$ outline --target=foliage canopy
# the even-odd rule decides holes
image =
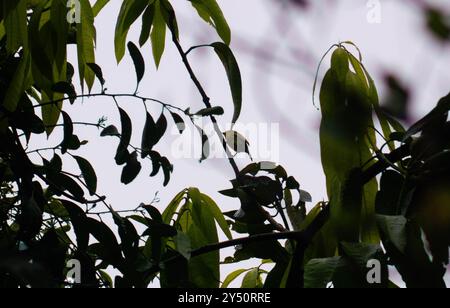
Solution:
[[[320,203],[307,213],[306,204],[312,201],[296,179],[281,166],[265,162],[255,162],[240,170],[233,158],[235,139],[242,139],[248,153],[248,141],[235,131],[221,132],[217,119],[225,113],[223,107],[213,105],[205,89],[195,74],[188,57],[196,48],[209,48],[217,54],[228,78],[234,108],[232,123],[238,122],[242,107],[242,81],[238,63],[230,47],[231,31],[216,0],[190,0],[195,13],[217,31],[218,42],[185,49],[181,45],[176,13],[169,0],[124,0],[117,18],[114,43],[117,62],[121,61],[128,51],[136,71],[136,89],[129,94],[114,94],[107,91],[101,67],[95,61],[96,28],[93,21],[109,1],[99,0],[93,5],[87,0],[74,1],[74,12],[64,0],[1,0],[0,10],[0,287],[146,287],[158,277],[162,287],[225,288],[241,276],[244,288],[318,287],[394,287],[389,279],[388,265],[395,266],[408,287],[445,287],[443,276],[449,260],[450,228],[450,125],[448,118],[450,95],[443,97],[428,115],[408,129],[380,105],[375,83],[364,66],[361,55],[352,53],[353,43],[343,42],[331,47],[331,64],[320,86],[320,103],[322,118],[320,130],[321,154],[329,201]],[[169,159],[154,149],[172,125],[176,125],[182,135],[188,122],[197,117],[209,118],[214,125],[217,136],[208,136],[199,128],[205,149],[202,159],[208,159],[208,138],[220,138],[236,177],[231,181],[232,187],[220,193],[239,201],[240,209],[224,213],[212,199],[196,188],[188,188],[177,194],[162,213],[151,204],[142,204],[133,211],[115,211],[97,191],[97,174],[89,159],[77,155],[77,151],[88,143],[77,136],[77,126],[86,125],[100,129],[100,136],[118,139],[117,151],[109,156],[123,169],[121,183],[130,184],[143,170],[142,160],[149,159],[152,163],[151,175],[164,174],[164,185],[168,185],[174,167]],[[204,108],[194,113],[152,98],[140,97],[137,93],[145,72],[145,62],[139,48],[149,42],[152,48],[155,65],[160,66],[168,35],[171,39],[204,103]],[[75,104],[82,98],[109,97],[120,116],[120,129],[101,120],[97,123],[75,123],[64,109],[66,103]],[[135,133],[132,120],[116,98],[125,96],[143,102],[146,114],[145,129]],[[219,266],[253,258],[260,259],[262,264],[274,264],[270,272],[258,267],[238,270],[223,278]],[[58,146],[29,151],[28,144],[37,135],[51,135],[55,129],[63,130],[63,138]],[[381,263],[381,283],[371,284],[367,281],[368,262],[375,259]],[[78,260],[81,265],[81,281],[67,279],[69,260]],[[139,18],[143,21],[138,45],[127,41],[128,32]],[[79,168],[78,175],[65,171],[62,158],[72,158]],[[76,70],[66,55],[69,44],[77,47]],[[52,160],[33,161],[30,155],[46,151],[52,153]],[[219,251],[228,247],[236,247],[235,254],[221,261]],[[163,112],[156,117],[149,112],[148,104],[159,104]],[[131,137],[137,133],[142,134],[141,146],[131,145]],[[107,224],[102,219],[106,214],[113,218],[115,228]],[[121,272],[113,279],[107,274],[112,267]],[[106,206],[107,212],[94,212],[97,204]],[[92,93],[96,81],[101,89],[100,93]],[[79,82],[82,93],[77,93],[74,82]],[[229,239],[219,243],[220,232]],[[243,234],[243,238],[233,239],[233,234]],[[440,32],[444,35],[441,27],[430,21]],[[274,212],[281,218],[279,223],[273,216]],[[68,22],[67,16],[73,16],[73,23]]]

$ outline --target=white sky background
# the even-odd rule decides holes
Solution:
[[[356,43],[362,51],[365,64],[379,86],[382,97],[382,75],[387,72],[397,73],[413,90],[415,119],[432,109],[440,97],[449,93],[450,65],[449,47],[437,45],[424,31],[422,17],[411,1],[381,0],[381,24],[370,24],[367,20],[368,9],[364,0],[328,1],[314,1],[307,11],[283,6],[284,1],[270,0],[218,0],[232,29],[232,48],[239,62],[243,78],[244,96],[241,123],[280,123],[279,151],[281,164],[312,194],[314,202],[326,200],[325,181],[321,167],[318,129],[321,115],[312,105],[311,94],[316,67],[323,53],[335,42],[350,40]],[[164,139],[155,149],[169,158],[175,167],[169,187],[163,188],[162,174],[150,179],[151,163],[146,163],[138,179],[127,187],[120,183],[121,167],[117,167],[113,161],[118,141],[110,138],[101,138],[94,128],[77,127],[76,131],[82,139],[87,139],[91,142],[77,153],[92,161],[99,178],[99,194],[105,194],[116,210],[136,208],[141,202],[149,203],[158,191],[161,202],[155,206],[163,210],[176,193],[187,187],[196,187],[213,198],[224,211],[239,208],[238,201],[220,196],[217,191],[231,187],[228,181],[233,178],[232,170],[225,159],[214,159],[199,164],[197,159],[171,159],[171,145],[176,135]],[[150,44],[145,45],[142,52],[146,60],[147,71],[140,89],[140,95],[161,99],[165,102],[194,110],[203,108],[201,100],[174,47],[168,39],[159,71],[155,71]],[[135,75],[133,65],[128,55],[117,66],[114,54],[114,28],[121,1],[112,1],[96,19],[98,35],[97,62],[102,68],[110,93],[133,93],[135,86]],[[212,104],[224,106],[227,114],[220,119],[225,125],[230,121],[232,114],[232,102],[227,80],[223,68],[212,50],[198,50],[190,58],[195,70],[212,100]],[[198,17],[187,1],[172,1],[177,13],[184,49],[193,45],[206,44],[219,40],[214,31]],[[96,121],[102,116],[107,116],[110,124],[120,125],[118,113],[110,99],[94,98],[65,107],[76,121]],[[130,99],[120,99],[121,106],[132,116],[134,132],[132,144],[139,145],[145,118],[141,102]],[[140,23],[130,33],[129,40],[138,42]],[[450,9],[449,1],[433,1]],[[58,134],[51,138],[51,144],[59,144]],[[238,161],[242,167],[251,162],[244,159]],[[73,162],[66,160],[66,168],[74,168]],[[154,118],[159,116],[160,106],[153,111]],[[327,59],[320,74],[330,65]],[[195,142],[201,143],[196,134]],[[169,124],[174,124],[168,115]]]

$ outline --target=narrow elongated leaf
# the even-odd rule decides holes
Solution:
[[[23,93],[28,89],[31,84],[31,59],[29,53],[25,53],[20,60],[19,64],[10,83],[4,99],[3,106],[6,109],[11,112],[15,111],[19,102],[22,97]]]
[[[222,39],[225,44],[229,45],[231,41],[231,33],[230,29],[221,9],[216,0],[190,0],[193,6],[197,11],[200,17],[215,27],[218,34]]]
[[[222,212],[216,203],[208,196],[204,194],[200,194],[203,201],[210,211],[212,215],[222,230],[229,240],[233,239],[232,238],[232,234],[231,234],[229,226]]]
[[[153,54],[154,59],[156,67],[159,68],[160,62],[165,49],[166,33],[166,24],[164,18],[162,14],[160,2],[156,0],[155,5],[155,12],[153,20],[153,28],[151,34],[151,38]]]
[[[122,4],[116,26],[115,31],[114,46],[115,44],[115,53],[117,62],[120,62],[125,54],[125,48],[127,36],[131,26],[139,17],[144,11],[149,3],[149,0],[125,0]]]
[[[93,12],[95,18],[101,11],[109,2],[111,0],[97,0],[94,5],[93,8]]]
[[[240,115],[242,107],[242,80],[240,70],[237,61],[230,48],[225,44],[219,42],[211,45],[213,47],[221,61],[225,69],[229,82],[231,90],[234,106],[234,112],[232,120],[232,123],[235,123],[238,119]]]
[[[27,0],[19,0],[17,1],[2,1],[3,6],[4,26],[7,38],[6,43],[6,49],[8,54],[12,54],[16,52],[21,45],[26,49],[28,46],[27,17]]]
[[[152,25],[153,27],[153,21],[155,12],[155,8],[154,1],[151,1],[154,3],[149,4],[144,13],[142,17],[142,26],[139,41],[140,46],[143,46],[148,40],[150,36]]]
[[[222,284],[221,288],[228,288],[230,284],[234,281],[240,276],[245,273],[249,271],[249,269],[239,269],[229,274],[225,279]]]
[[[79,70],[81,85],[82,89],[84,89],[84,81],[85,81],[90,92],[93,85],[95,76],[93,72],[88,68],[87,63],[95,63],[95,54],[94,50],[96,39],[96,30],[94,24],[94,16],[90,2],[87,0],[79,0],[81,10],[80,14],[81,22],[77,24],[77,44],[78,58]]]

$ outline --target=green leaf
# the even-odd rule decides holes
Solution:
[[[3,8],[2,17],[4,20],[4,25],[7,38],[6,43],[6,49],[9,55],[17,52],[20,46],[23,46],[26,51],[28,44],[27,19],[27,0],[20,0],[18,1],[2,1]]]
[[[232,238],[232,235],[230,231],[229,226],[222,212],[216,203],[208,196],[204,194],[201,194],[201,198],[210,211],[211,214],[214,218],[222,230],[229,240],[233,239]]]
[[[163,219],[163,223],[170,224],[179,206],[183,200],[183,198],[186,194],[185,190],[181,191],[183,192],[178,193],[166,208],[162,215]]]
[[[118,18],[115,30],[115,36],[114,40],[115,52],[117,62],[120,62],[125,54],[125,48],[127,36],[131,26],[139,17],[144,11],[149,3],[149,0],[125,0],[122,4]]]
[[[126,185],[130,184],[139,174],[142,168],[142,167],[141,163],[137,160],[137,153],[133,152],[129,157],[127,162],[123,170],[121,178],[121,182]]]
[[[152,1],[153,3],[148,5],[142,17],[142,26],[139,41],[140,46],[143,46],[148,40],[150,36],[152,25],[153,27],[153,21],[155,12],[155,8],[154,1]]]
[[[218,237],[217,230],[214,218],[211,214],[209,209],[202,203],[201,194],[197,188],[189,188],[189,197],[193,203],[187,203],[181,210],[183,214],[178,221],[179,224],[188,235],[191,240],[192,249],[197,249],[204,246],[218,242]],[[189,276],[190,280],[196,287],[203,288],[219,288],[220,272],[219,266],[220,258],[219,252],[215,251],[189,260]]]
[[[182,232],[178,232],[178,234],[173,238],[175,245],[177,251],[184,257],[188,260],[191,258],[191,249],[192,251],[190,239],[188,235]]]
[[[81,12],[80,11],[81,22],[76,25],[77,31],[77,48],[80,79],[82,90],[84,87],[84,81],[85,81],[90,92],[93,85],[95,76],[93,72],[89,68],[86,63],[95,63],[95,54],[94,50],[96,39],[96,30],[94,24],[94,15],[89,0],[79,0],[80,4]]]
[[[3,107],[11,112],[15,111],[20,100],[24,94],[25,91],[30,87],[31,83],[31,59],[29,53],[25,53],[20,60],[19,64],[10,82],[4,98]]]
[[[231,43],[231,33],[230,29],[221,9],[216,0],[190,0],[192,5],[197,11],[200,17],[215,27],[218,34],[222,39],[225,44],[228,45]]]
[[[240,115],[242,107],[242,80],[240,70],[237,62],[230,48],[225,44],[219,42],[211,45],[214,49],[221,61],[225,69],[229,82],[231,90],[234,106],[234,113],[232,123],[235,123],[238,119]]]
[[[137,85],[136,89],[138,89],[140,83],[144,76],[145,70],[145,64],[144,59],[141,53],[138,48],[134,43],[130,42],[128,44],[128,49],[133,61],[136,73],[137,81]]]
[[[334,258],[319,259],[315,259],[311,260],[307,263],[305,267],[304,280],[305,288],[326,288],[329,283],[332,282],[334,276],[337,269],[340,265],[342,261],[341,257],[332,257]]]
[[[257,268],[253,268],[255,269],[250,270],[244,277],[241,287],[241,288],[246,289],[253,289],[257,288],[259,276],[259,269]]]
[[[153,21],[153,28],[151,34],[151,38],[153,54],[154,59],[156,67],[159,68],[160,62],[165,49],[166,33],[166,24],[164,18],[162,14],[161,5],[159,0],[156,0],[155,5],[155,11]]]
[[[345,81],[347,74],[349,71],[349,59],[348,52],[342,48],[337,48],[332,55],[331,61],[331,65],[334,70],[335,70],[338,77],[341,78],[341,81]]]
[[[225,279],[222,284],[221,288],[228,288],[230,284],[234,281],[240,276],[244,273],[248,272],[250,270],[248,269],[239,269],[229,274]]]
[[[98,17],[97,16],[101,11],[109,2],[111,0],[97,0],[94,5],[92,10],[93,10],[94,17]]]
[[[389,216],[377,215],[377,222],[381,233],[385,236],[386,240],[393,244],[401,253],[405,253],[407,244],[407,234],[406,229],[407,219],[402,216]]]
[[[73,156],[76,161],[82,173],[83,179],[84,179],[89,191],[91,195],[95,195],[97,188],[97,177],[94,169],[90,163],[90,162],[83,158],[78,156]]]

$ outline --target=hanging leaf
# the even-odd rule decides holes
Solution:
[[[126,112],[121,108],[119,108],[121,122],[122,130],[121,134],[120,143],[118,147],[115,159],[117,164],[121,165],[125,164],[128,160],[129,155],[128,148],[129,145],[131,140],[132,132],[132,123],[130,118]]]
[[[130,42],[128,44],[128,49],[133,61],[136,73],[137,81],[136,91],[138,88],[140,83],[144,76],[145,70],[145,64],[144,59],[138,48],[134,43]]]
[[[114,39],[115,53],[118,64],[120,62],[125,54],[125,48],[127,36],[131,26],[139,17],[144,11],[149,3],[149,0],[125,0],[122,4],[116,26],[115,31],[115,37]]]
[[[154,1],[149,1],[151,2],[146,9],[142,17],[142,25],[141,32],[139,40],[139,43],[141,47],[147,42],[150,36],[152,26],[155,12],[155,6]]]
[[[87,85],[90,92],[94,82],[94,74],[87,65],[87,63],[95,63],[95,51],[94,51],[96,39],[96,30],[94,24],[94,16],[90,2],[87,0],[79,0],[81,9],[80,14],[80,21],[82,22],[76,24],[77,32],[76,38],[77,40],[77,49],[79,69],[81,88],[84,89],[84,81]]]
[[[156,123],[156,134],[155,145],[159,142],[164,135],[167,130],[168,125],[167,120],[163,112],[160,117]]]
[[[159,68],[160,62],[165,49],[166,33],[166,24],[164,18],[162,14],[160,1],[155,1],[155,12],[153,20],[153,28],[151,34],[151,38],[153,54],[154,59],[156,68]]]
[[[234,104],[234,113],[232,121],[233,125],[237,121],[240,115],[242,107],[242,80],[240,70],[237,62],[230,48],[225,44],[219,42],[211,45],[215,50],[223,65],[227,74],[231,90],[233,100]]]
[[[134,181],[139,174],[142,168],[142,167],[141,163],[137,160],[137,153],[133,152],[129,157],[123,170],[121,178],[121,182],[126,185],[127,185]]]
[[[66,112],[62,112],[64,124],[64,138],[62,143],[61,144],[61,151],[63,154],[67,152],[67,150],[70,146],[73,136],[73,123],[70,117]]]
[[[149,155],[152,161],[153,169],[151,175],[150,173],[150,177],[152,177],[156,176],[161,168],[161,161],[162,157],[161,156],[158,152],[154,151],[150,151]]]
[[[73,156],[76,161],[82,173],[83,178],[85,181],[86,185],[88,188],[91,195],[95,195],[97,188],[97,177],[94,169],[90,163],[90,162],[83,158],[78,156]]]
[[[31,84],[31,59],[29,53],[25,53],[20,60],[19,64],[10,83],[7,91],[4,98],[3,107],[7,110],[11,112],[15,111],[20,100],[24,92],[28,89]],[[9,36],[7,40],[9,42]]]
[[[178,130],[179,130],[180,134],[184,134],[183,133],[186,128],[186,125],[182,117],[176,113],[172,112],[171,111],[171,115],[176,125]]]
[[[67,82],[58,82],[52,86],[52,91],[55,92],[65,94],[70,98],[73,98],[77,96],[75,89],[73,85]]]
[[[164,181],[163,185],[166,186],[167,186],[170,181],[171,175],[171,174],[173,171],[173,166],[170,162],[166,157],[162,157],[160,161],[162,169],[163,169],[164,177],[165,178]]]
[[[84,211],[80,207],[69,201],[65,200],[59,200],[67,211],[70,217],[71,224],[73,225],[77,243],[77,247],[79,251],[84,251],[87,249],[89,240],[89,233],[86,222],[87,217]]]
[[[95,63],[87,63],[87,65],[94,73],[96,77],[99,81],[102,86],[104,86],[106,81],[105,80],[103,76],[103,73],[101,67]]]
[[[142,152],[140,157],[145,158],[150,152],[154,146],[155,144],[156,136],[156,124],[153,119],[153,118],[150,113],[147,112],[146,116],[146,120],[143,132],[141,146]]]
[[[229,45],[231,41],[231,32],[226,20],[221,9],[216,0],[190,0],[192,5],[197,11],[200,17],[204,20],[210,24],[215,27],[217,32],[222,39],[225,44]]]

